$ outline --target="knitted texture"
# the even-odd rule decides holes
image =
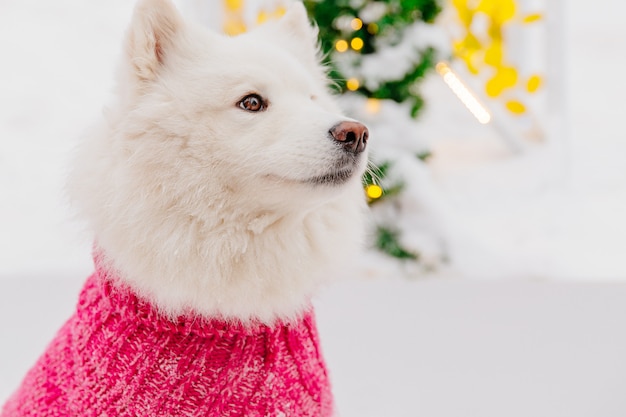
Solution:
[[[88,279],[81,293],[76,312],[61,329],[43,355],[29,372],[18,389],[4,406],[1,417],[35,416],[42,417],[80,416],[151,417],[197,416],[212,417],[247,416],[251,417],[302,416],[326,417],[332,415],[332,400],[328,377],[320,350],[312,311],[298,320],[269,327],[261,324],[247,325],[184,316],[174,322],[160,315],[155,308],[109,277],[103,269],[97,268],[96,272]]]

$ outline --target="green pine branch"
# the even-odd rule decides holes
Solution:
[[[390,228],[382,226],[378,226],[376,230],[376,239],[375,244],[378,249],[385,253],[398,259],[411,260],[419,260],[419,254],[410,251],[404,248],[399,241],[399,232]]]
[[[333,55],[339,53],[335,49],[336,41],[343,40],[349,43],[353,38],[358,37],[363,41],[363,46],[357,53],[364,57],[376,53],[379,44],[393,45],[402,41],[404,32],[408,27],[418,21],[432,23],[440,11],[439,0],[363,0],[355,2],[354,0],[302,0],[309,14],[317,22],[321,48],[328,59],[329,77],[333,80],[336,93],[344,93],[348,91],[346,82],[351,74],[344,74],[332,61]],[[424,105],[424,99],[419,93],[419,85],[428,72],[434,68],[436,56],[434,48],[428,48],[424,50],[415,50],[415,62],[400,79],[383,81],[375,88],[367,88],[368,80],[359,80],[359,86],[354,93],[370,98],[385,100],[392,100],[398,103],[408,103],[410,116],[416,119]],[[401,193],[405,185],[401,182],[390,183],[387,176],[392,164],[388,161],[372,167],[363,175],[363,186],[379,185],[382,190],[382,196],[371,200],[369,204],[377,204]],[[403,247],[399,240],[400,232],[385,226],[377,226],[375,245],[381,251],[399,259],[412,260],[419,260],[419,255]],[[386,5],[388,11],[373,22],[364,21],[362,27],[355,29],[339,23],[348,21],[361,16],[362,9],[372,6],[372,2]],[[430,156],[430,152],[422,152],[415,156],[424,161]],[[354,65],[358,66],[361,60],[356,58]],[[393,65],[393,63],[380,63],[384,65]]]

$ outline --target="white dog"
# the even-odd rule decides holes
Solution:
[[[367,127],[343,116],[328,91],[324,68],[319,64],[315,30],[310,26],[303,5],[294,2],[282,19],[235,38],[221,36],[184,21],[168,0],[140,0],[125,41],[125,55],[119,72],[118,101],[107,110],[105,119],[80,150],[69,190],[95,235],[96,273],[88,280],[76,311],[5,407],[3,416],[48,415],[170,416],[175,415],[229,416],[328,416],[332,411],[330,392],[309,303],[312,294],[338,264],[352,259],[360,243],[364,202],[361,179],[366,163]]]

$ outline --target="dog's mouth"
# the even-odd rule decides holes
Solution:
[[[352,177],[354,173],[354,169],[346,169],[342,170],[332,171],[328,173],[310,178],[307,182],[316,185],[339,185],[344,183],[348,181]]]
[[[336,163],[334,167],[330,169],[327,173],[309,178],[306,182],[316,185],[340,185],[345,183],[353,177],[358,169],[360,158],[357,156],[344,154]]]
[[[360,170],[360,158],[357,156],[343,156],[336,161],[325,173],[297,179],[280,175],[270,174],[265,176],[273,181],[287,182],[320,186],[336,186],[344,184],[353,178]]]

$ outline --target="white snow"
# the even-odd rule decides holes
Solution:
[[[565,2],[566,96],[560,106],[567,111],[566,129],[548,143],[514,155],[492,130],[478,125],[436,76],[425,85],[429,108],[414,135],[427,136],[436,154],[428,169],[415,171],[417,192],[437,195],[426,203],[440,216],[428,226],[433,233],[447,236],[447,247],[457,260],[454,269],[439,271],[435,280],[414,280],[416,271],[371,253],[359,261],[359,271],[369,279],[342,283],[329,289],[318,301],[319,322],[341,416],[493,416],[608,417],[625,415],[626,352],[626,219],[626,139],[621,124],[626,114],[622,102],[626,94],[626,27],[622,22],[626,5],[608,0],[598,0],[591,11],[583,0]],[[108,99],[122,34],[132,9],[132,2],[120,0],[101,2],[26,0],[0,3],[0,218],[0,403],[7,397],[71,310],[82,281],[91,270],[90,237],[82,234],[63,198],[64,177],[71,150]],[[498,279],[486,281],[467,280],[462,277]]]

